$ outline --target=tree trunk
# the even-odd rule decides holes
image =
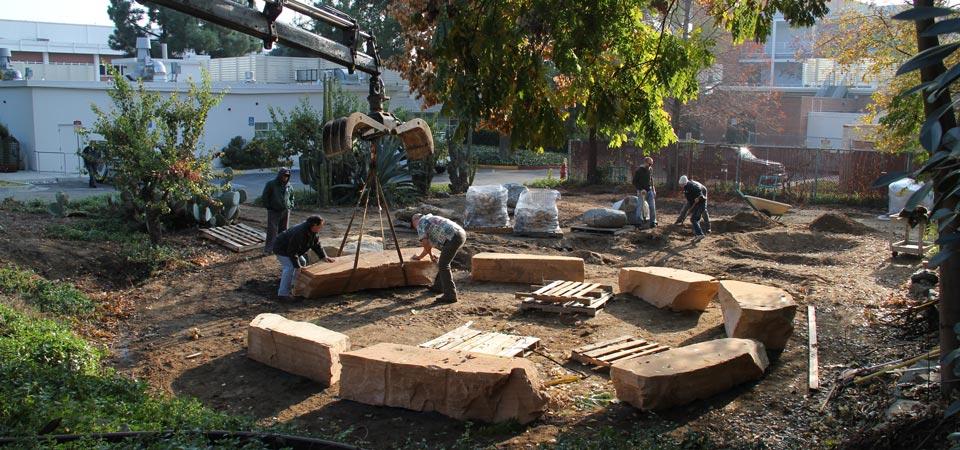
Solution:
[[[158,212],[152,209],[147,209],[145,216],[145,223],[150,240],[153,245],[158,245],[161,243],[162,235],[160,215]]]
[[[598,184],[603,180],[598,169],[598,148],[597,131],[596,127],[590,127],[589,130],[588,151],[587,172],[587,180],[589,184]]]
[[[450,182],[450,190],[451,194],[457,194],[466,192],[473,180],[473,170],[471,158],[472,154],[472,125],[461,121],[459,126],[469,126],[466,146],[456,142],[455,138],[448,140],[450,160],[448,167],[448,171]]]
[[[956,253],[940,266],[940,298],[939,302],[940,332],[940,350],[942,358],[958,347],[958,339],[953,327],[960,321],[960,277],[955,276],[960,272],[960,253]],[[927,37],[921,36],[922,32],[934,25],[934,18],[915,22],[916,28],[917,49],[919,53],[940,44],[937,36]],[[946,398],[954,391],[960,389],[960,381],[954,374],[955,362],[941,368],[941,392]],[[947,70],[942,62],[920,69],[921,82],[932,81]],[[931,103],[924,102],[924,114],[927,118],[938,108],[951,102],[949,91],[946,91]],[[944,191],[951,183],[939,183],[949,172],[941,171],[934,176],[935,186],[935,199],[938,201],[950,192]],[[956,127],[956,117],[952,109],[941,116],[940,122],[943,133]],[[930,7],[934,6],[934,0],[914,0],[913,4],[917,7],[923,6]],[[943,207],[952,209],[957,205],[956,198],[945,201]],[[951,225],[940,234],[949,234],[957,229],[957,225]],[[949,151],[944,146],[935,151]]]
[[[512,152],[511,139],[510,135],[505,135],[501,134],[499,137],[498,148],[499,146],[499,156],[504,159],[509,158]]]
[[[675,145],[677,156],[666,161],[667,174],[666,186],[668,191],[673,191],[678,189],[677,182],[680,175],[679,170],[678,158],[680,147],[679,143]],[[678,140],[683,138],[681,126],[682,102],[673,98],[672,107],[672,126]],[[689,28],[692,4],[692,0],[684,0],[684,17],[682,26],[683,40],[689,39]]]

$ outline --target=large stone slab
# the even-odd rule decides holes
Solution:
[[[643,410],[661,409],[686,404],[699,399],[706,399],[742,383],[759,379],[769,364],[763,344],[753,340],[725,338],[677,348],[650,356],[631,359],[615,363],[611,368],[611,379],[615,387],[617,398]]]
[[[374,236],[364,235],[360,245],[361,253],[379,253],[384,251],[382,238],[378,236]],[[320,242],[327,254],[332,257],[336,257],[343,238],[321,238]],[[356,254],[358,236],[352,234],[344,246],[343,255],[346,256]],[[313,252],[308,253],[313,259],[316,255]],[[311,259],[312,263],[315,260]]]
[[[763,343],[768,350],[783,350],[794,329],[793,322],[797,307],[790,294],[779,288],[732,280],[722,280],[718,297],[723,315],[727,337],[753,339]]]
[[[397,254],[393,249],[378,253],[361,253],[357,269],[352,279],[350,277],[354,262],[354,255],[347,255],[336,258],[334,263],[317,262],[300,270],[294,280],[293,294],[311,298],[315,298],[363,290],[411,286],[430,286],[437,273],[437,266],[427,258],[415,262],[411,259],[422,251],[420,247],[401,249],[405,261],[402,270]],[[406,280],[403,276],[406,271]]]
[[[704,310],[717,293],[719,284],[714,277],[684,270],[662,267],[627,267],[620,270],[619,279],[619,288],[621,293],[628,293],[638,297],[659,308],[669,308],[673,310]]]
[[[419,411],[434,411],[459,420],[474,420],[486,422],[500,422],[514,420],[520,423],[528,423],[541,415],[546,407],[547,399],[534,366],[530,361],[520,358],[508,358],[458,351],[440,350],[388,343],[381,343],[368,348],[341,354],[342,373],[339,397],[371,405],[399,407]]]
[[[473,280],[480,281],[537,284],[547,280],[584,281],[585,275],[584,259],[573,257],[521,254],[495,253],[479,253],[473,256],[471,263],[471,275]]]
[[[329,385],[335,384],[339,380],[341,371],[340,354],[351,349],[348,336],[310,323],[288,320],[277,314],[264,313],[258,315],[248,326],[248,344],[247,357],[270,366]]]
[[[597,208],[586,211],[582,217],[585,224],[590,227],[605,228],[621,228],[627,224],[627,216],[625,212],[620,210],[609,208]]]

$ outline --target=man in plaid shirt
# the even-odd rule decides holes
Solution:
[[[451,268],[451,262],[466,241],[466,231],[456,223],[449,219],[440,216],[415,214],[411,222],[412,228],[416,230],[423,249],[420,255],[412,258],[418,261],[429,254],[431,260],[438,263],[438,274],[430,290],[444,295],[437,298],[437,302],[455,303],[458,298],[456,287],[452,278]],[[439,258],[432,253],[433,248],[440,248]]]

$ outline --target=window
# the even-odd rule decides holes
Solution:
[[[254,138],[264,138],[270,135],[270,133],[274,130],[274,126],[273,122],[255,122],[254,127],[255,135],[254,133]]]
[[[108,65],[109,66],[118,71],[121,75],[125,75],[125,70],[126,66],[113,64],[99,64],[99,76],[109,76],[110,74],[107,69]]]
[[[300,69],[295,71],[296,81],[299,82],[314,82],[319,80],[319,69]]]

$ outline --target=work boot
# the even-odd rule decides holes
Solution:
[[[455,303],[459,300],[455,297],[449,297],[445,295],[441,295],[435,299],[434,303],[446,303],[450,304]]]
[[[440,284],[439,283],[435,283],[429,287],[428,290],[435,293],[442,294],[443,290]]]
[[[282,295],[277,297],[278,304],[279,303],[293,303],[294,301],[292,296],[286,295]]]

